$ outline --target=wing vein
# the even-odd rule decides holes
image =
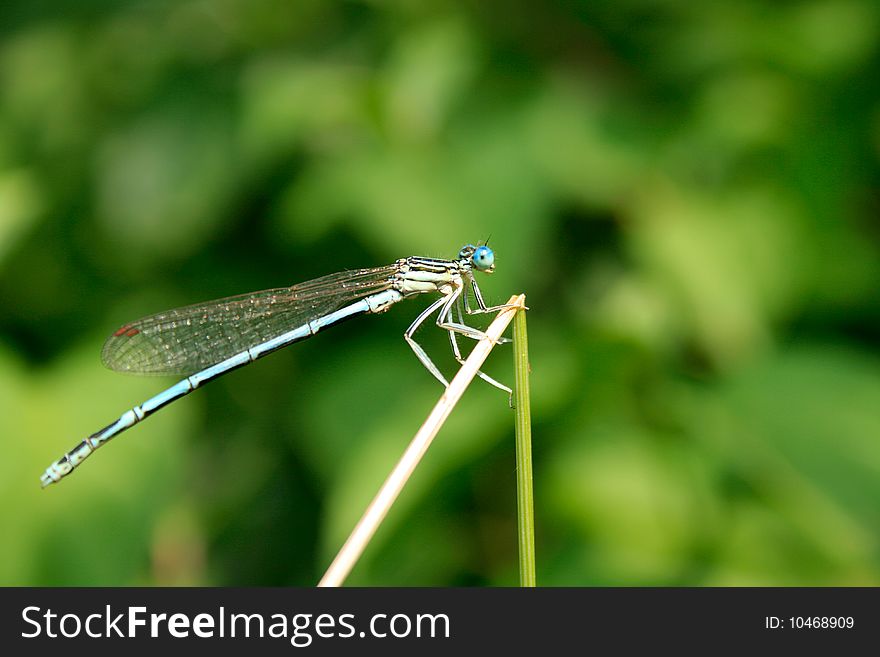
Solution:
[[[108,338],[103,347],[102,360],[108,368],[119,371],[144,374],[190,374],[210,366],[359,299],[389,288],[395,266],[338,272],[286,288],[272,289],[224,298],[168,310],[144,317],[121,327]]]

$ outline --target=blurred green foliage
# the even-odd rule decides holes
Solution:
[[[880,7],[869,0],[498,2],[208,0],[137,2],[17,0],[0,8],[0,432],[5,457],[0,462],[0,584],[77,585],[187,584],[310,585],[322,572],[440,392],[400,337],[423,303],[411,300],[384,316],[356,321],[225,377],[132,430],[63,484],[41,493],[38,474],[74,443],[171,382],[107,373],[98,359],[102,339],[121,323],[167,307],[296,282],[344,268],[378,265],[409,254],[452,257],[463,243],[490,238],[499,266],[481,285],[492,303],[525,291],[530,321],[539,585],[880,585],[880,231],[877,223],[880,149]],[[349,581],[361,585],[507,585],[517,583],[513,423],[504,395],[481,384],[470,389]],[[426,328],[420,338],[448,372],[454,366],[441,332]],[[501,347],[492,354],[489,372],[511,381],[511,360]]]

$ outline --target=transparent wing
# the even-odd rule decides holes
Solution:
[[[173,309],[145,317],[121,327],[108,338],[103,347],[102,360],[109,369],[125,372],[147,374],[191,374],[333,311],[360,298],[389,288],[395,266],[339,272],[289,287],[250,293]]]

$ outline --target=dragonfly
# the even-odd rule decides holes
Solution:
[[[455,260],[413,256],[402,258],[388,266],[341,271],[288,287],[260,291],[182,307],[151,315],[121,326],[105,341],[101,361],[112,370],[137,374],[186,375],[180,381],[146,401],[124,412],[118,419],[87,437],[46,469],[40,480],[43,488],[60,481],[109,440],[202,385],[284,347],[311,337],[324,329],[359,315],[384,313],[401,300],[427,293],[437,293],[441,296],[428,305],[404,332],[404,338],[425,368],[445,387],[450,384],[414,337],[416,330],[436,312],[436,325],[448,333],[454,357],[460,363],[464,363],[456,335],[480,341],[486,333],[465,323],[465,315],[497,312],[508,305],[487,306],[473,272],[492,273],[495,268],[495,253],[486,245],[464,245]],[[512,397],[511,389],[481,371],[477,376]],[[469,288],[478,307],[471,309]]]

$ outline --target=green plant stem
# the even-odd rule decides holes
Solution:
[[[527,337],[526,310],[518,310],[514,319],[513,340],[515,383],[515,419],[517,478],[518,531],[520,584],[523,587],[536,587],[534,524],[534,506],[533,497],[530,408],[528,344]]]

